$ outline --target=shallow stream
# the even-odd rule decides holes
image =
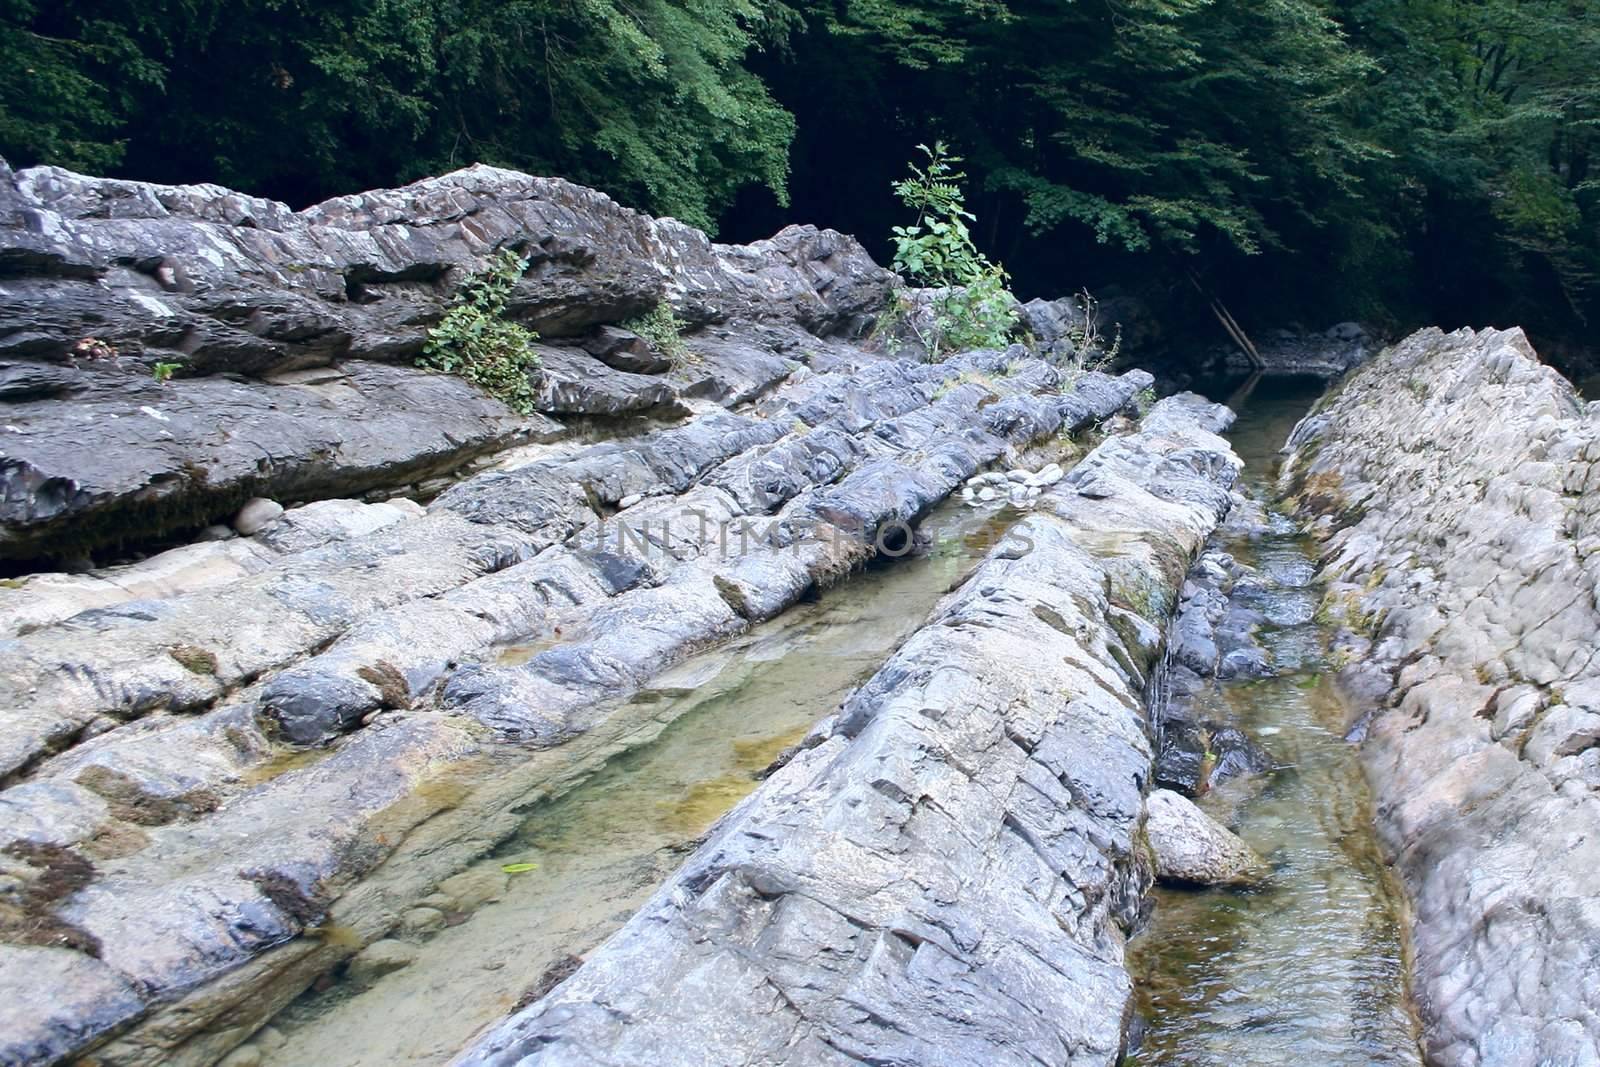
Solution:
[[[961,575],[997,543],[1018,513],[973,510],[951,501],[922,524],[933,548],[911,559],[879,565],[741,637],[676,667],[613,713],[617,722],[639,721],[638,738],[601,763],[572,766],[573,786],[557,798],[527,804],[515,834],[466,872],[493,900],[447,913],[444,924],[394,935],[413,956],[409,965],[365,981],[332,975],[280,1013],[258,1043],[269,1062],[339,1067],[444,1064],[479,1031],[546,987],[570,959],[590,951],[637,910],[719,817],[757,786],[761,772],[878,667]],[[1278,671],[1266,680],[1222,684],[1211,696],[1211,714],[1242,725],[1273,754],[1278,770],[1216,791],[1201,802],[1266,857],[1275,869],[1269,887],[1254,892],[1157,890],[1153,918],[1130,951],[1143,1030],[1131,1065],[1420,1064],[1407,996],[1400,896],[1372,837],[1369,798],[1326,667],[1326,635],[1316,621],[1313,554],[1288,519],[1276,515],[1266,537],[1223,545],[1266,579],[1251,605],[1268,618],[1262,640]],[[1270,498],[1278,448],[1320,390],[1319,382],[1263,382],[1248,397],[1232,436],[1257,495]],[[537,650],[507,650],[510,662]],[[562,759],[558,749],[533,762]]]
[[[1232,781],[1200,800],[1201,806],[1244,838],[1273,868],[1269,883],[1258,891],[1156,889],[1152,921],[1130,947],[1142,1034],[1128,1064],[1194,1067],[1320,1067],[1422,1063],[1406,984],[1402,900],[1397,882],[1382,860],[1372,827],[1370,796],[1354,748],[1345,741],[1347,715],[1328,673],[1327,632],[1317,621],[1313,547],[1285,516],[1273,514],[1266,535],[1220,546],[1259,571],[1263,587],[1240,599],[1268,619],[1258,635],[1275,669],[1265,680],[1223,682],[1205,696],[1207,716],[1233,720],[1268,750],[1278,768],[1262,777]],[[1280,450],[1293,426],[1322,391],[1315,380],[1267,379],[1249,393],[1231,437],[1253,494],[1271,500]]]
[[[517,833],[472,870],[487,884],[503,887],[499,896],[426,936],[407,938],[417,954],[413,962],[366,985],[335,977],[303,996],[275,1019],[267,1041],[270,1062],[335,1067],[397,1067],[447,1062],[481,1028],[501,1018],[568,957],[589,951],[631,916],[719,817],[758,785],[761,771],[826,716],[921,623],[941,596],[998,542],[1020,512],[971,509],[955,500],[935,511],[918,529],[932,540],[928,552],[878,565],[721,647],[693,658],[663,675],[614,714],[670,724],[645,745],[615,757],[560,798],[530,806]]]

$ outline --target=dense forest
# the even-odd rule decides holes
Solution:
[[[573,178],[646,210],[674,215],[734,240],[761,237],[788,221],[813,221],[859,234],[887,262],[889,231],[905,214],[891,187],[920,143],[942,138],[965,157],[978,246],[1009,267],[1022,296],[1094,286],[1137,293],[1172,322],[1215,294],[1255,327],[1359,317],[1389,326],[1524,323],[1546,346],[1581,346],[1600,309],[1600,180],[1589,164],[1600,118],[1600,24],[1582,0],[443,0],[0,0],[0,151],[15,167],[45,161],[85,171],[166,181],[214,181],[299,204],[480,161]]]

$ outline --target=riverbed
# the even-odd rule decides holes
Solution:
[[[662,675],[615,716],[671,723],[647,744],[617,756],[564,795],[529,807],[516,834],[467,873],[467,878],[493,887],[496,898],[466,913],[449,912],[443,929],[399,938],[416,954],[411,963],[365,984],[334,974],[279,1015],[263,1039],[270,1062],[338,1067],[409,1067],[446,1062],[481,1028],[496,1021],[616,930],[677,866],[714,822],[757,786],[761,772],[826,716],[924,620],[939,598],[994,547],[1021,513],[1009,507],[974,509],[952,498],[918,526],[924,545],[905,559],[885,560],[721,648],[701,654]]]
[[[1287,517],[1270,512],[1264,536],[1220,538],[1220,546],[1259,572],[1260,587],[1236,596],[1267,619],[1258,633],[1273,668],[1268,678],[1222,682],[1204,696],[1208,713],[1240,725],[1271,754],[1275,767],[1265,776],[1232,780],[1198,802],[1242,837],[1271,865],[1271,877],[1263,888],[1248,891],[1156,889],[1152,920],[1131,946],[1129,962],[1136,981],[1139,1017],[1130,1064],[1231,1067],[1420,1064],[1416,1023],[1408,991],[1402,895],[1372,829],[1372,801],[1353,745],[1345,738],[1350,723],[1330,674],[1329,634],[1318,620],[1314,546]],[[1245,463],[1247,490],[1259,499],[1272,500],[1279,449],[1323,388],[1316,379],[1267,379],[1250,391],[1229,438]]]

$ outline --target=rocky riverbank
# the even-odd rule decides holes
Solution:
[[[1519,330],[1425,331],[1400,343],[1357,372],[1295,431],[1286,487],[1323,541],[1324,617],[1343,624],[1341,680],[1376,798],[1378,827],[1413,902],[1414,984],[1429,1062],[1453,1067],[1527,1067],[1600,1063],[1600,895],[1593,873],[1600,868],[1600,606],[1600,420],[1559,375],[1541,363]]]
[[[455,877],[514,833],[526,806],[558,794],[668,725],[625,698],[668,667],[769,617],[873,557],[913,550],[917,518],[991,468],[1037,471],[1023,504],[1065,487],[1079,436],[1132,406],[1151,376],[1084,373],[1060,365],[1059,309],[1038,303],[1039,347],[960,353],[937,365],[863,341],[890,282],[850,238],[800,227],[750,247],[717,246],[671,220],[651,220],[566,183],[476,168],[295,213],[220,190],[98,181],[47,169],[2,175],[0,341],[7,389],[0,397],[0,550],[16,570],[57,559],[78,573],[25,574],[0,586],[8,617],[0,648],[0,807],[6,815],[0,850],[0,1061],[212,1064],[307,987],[375,941],[424,937],[495,892]],[[522,418],[459,382],[408,365],[461,278],[506,246],[531,260],[511,310],[543,333],[540,413]],[[652,348],[620,321],[666,298],[683,319],[685,357],[624,371],[603,361],[613,341]],[[1074,492],[1108,539],[1123,519],[1120,458]],[[1200,446],[1143,457],[1145,482],[1182,486],[1190,466],[1221,462]],[[186,530],[206,539],[146,556]],[[463,403],[488,431],[451,423]],[[152,368],[174,361],[181,369],[163,383]]]
[[[1123,953],[1152,884],[1251,886],[1269,900],[1291,844],[1258,848],[1211,821],[1206,793],[1285,769],[1246,733],[1249,679],[1292,711],[1300,782],[1334,781],[1334,823],[1368,810],[1326,734],[1327,701],[1295,680],[1335,663],[1374,789],[1379,830],[1415,901],[1416,986],[1432,1060],[1455,1067],[1595,1063],[1598,849],[1600,434],[1593,414],[1514,332],[1421,333],[1365,365],[1296,429],[1284,489],[1323,545],[1315,583],[1303,540],[1239,487],[1227,409],[1187,393],[1152,405],[1150,374],[1085,372],[1072,300],[1022,305],[1019,343],[930,361],[883,313],[897,284],[851,237],[801,226],[748,246],[725,246],[571,184],[482,167],[296,211],[213,187],[163,187],[0,166],[0,568],[0,747],[0,1063],[247,1064],[333,1040],[306,1005],[288,1035],[269,1024],[308,989],[360,988],[448,950],[430,941],[504,896],[528,817],[656,742],[697,703],[676,675],[864,567],[927,549],[917,523],[945,502],[1000,541],[922,623],[873,645],[867,680],[848,694],[700,844],[675,837],[616,898],[646,906],[583,962],[557,943],[514,984],[528,1001],[462,1052],[462,1063],[545,1062],[1117,1062],[1134,1003]],[[507,315],[540,333],[534,411],[526,415],[414,360],[462,282],[508,249],[525,261]],[[1285,365],[1342,368],[1368,356],[1366,335],[1344,327],[1283,348]],[[452,1038],[509,1009],[510,995]]]
[[[716,827],[710,839],[629,923],[557,989],[489,1034],[457,1062],[467,1064],[637,1062],[1115,1063],[1120,1056],[1131,991],[1121,956],[1152,870],[1141,826],[1152,758],[1140,695],[1162,649],[1162,628],[1192,557],[1227,509],[1239,462],[1217,433],[1232,419],[1226,408],[1182,396],[1159,403],[1135,434],[1106,441],[1060,482],[880,670],[807,738],[793,758]]]

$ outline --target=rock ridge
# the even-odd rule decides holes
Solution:
[[[1295,430],[1285,485],[1323,543],[1326,616],[1342,624],[1343,682],[1377,802],[1377,826],[1413,900],[1414,982],[1429,1062],[1452,1067],[1525,1067],[1600,1063],[1600,986],[1594,979],[1600,940],[1600,896],[1593,873],[1600,865],[1600,552],[1600,420],[1555,371],[1542,365],[1520,329],[1414,333],[1356,372]]]
[[[825,338],[862,335],[887,303],[892,279],[851,237],[800,225],[748,246],[718,245],[692,227],[625,209],[601,193],[566,182],[478,165],[402,188],[342,197],[301,211],[213,186],[166,186],[86,177],[48,166],[14,172],[0,160],[0,561],[63,560],[150,544],[219,521],[254,495],[296,502],[369,493],[418,496],[425,483],[514,445],[559,439],[585,418],[682,417],[698,402],[747,403],[804,365],[827,363]],[[423,372],[410,365],[463,280],[509,248],[529,261],[508,302],[507,315],[541,332],[538,414],[522,418],[457,378]],[[664,303],[693,331],[680,365],[634,364],[653,373],[616,369],[590,353],[601,333]]]
[[[793,759],[718,824],[707,842],[631,921],[553,991],[491,1031],[455,1062],[475,1066],[517,1063],[1116,1063],[1131,993],[1121,954],[1151,872],[1139,837],[1152,757],[1140,694],[1160,652],[1160,632],[1190,561],[1225,512],[1239,461],[1217,433],[1232,420],[1226,409],[1187,395],[1159,403],[1135,434],[1109,439],[1054,488],[880,670],[813,732]]]

